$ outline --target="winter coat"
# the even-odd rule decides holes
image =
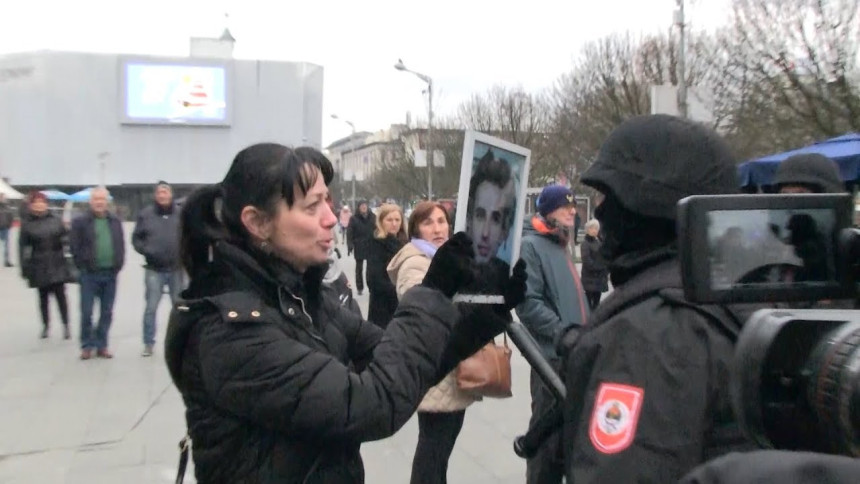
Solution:
[[[365,482],[359,444],[391,436],[411,417],[422,395],[461,359],[464,352],[477,350],[483,343],[479,338],[462,346],[455,327],[460,315],[450,300],[436,290],[418,286],[403,296],[399,310],[385,332],[345,309],[319,289],[325,267],[313,267],[300,276],[284,263],[221,241],[213,247],[213,260],[205,273],[194,278],[171,314],[165,348],[168,369],[183,398],[198,483],[311,483],[340,484]]]
[[[61,283],[69,282],[72,276],[67,265],[64,248],[66,244],[68,231],[60,219],[51,213],[47,212],[40,216],[29,214],[26,218],[26,223],[22,226],[19,237],[19,256],[22,277],[28,280],[29,287],[40,288]]]
[[[575,483],[632,482],[675,482],[702,462],[733,451],[742,451],[754,448],[739,428],[730,403],[729,382],[735,339],[746,316],[733,308],[692,304],[684,300],[678,260],[671,251],[658,251],[632,257],[626,268],[631,277],[619,285],[601,303],[567,355],[564,370],[567,398],[563,405],[566,479]]]
[[[431,259],[417,247],[411,243],[407,243],[392,259],[387,268],[388,273],[396,288],[397,296],[401,298],[413,287],[421,283],[430,265]],[[417,410],[425,412],[451,412],[463,410],[473,403],[477,398],[459,389],[457,385],[456,371],[451,371],[444,379],[426,393]]]
[[[604,292],[608,291],[608,281],[609,271],[605,260],[600,252],[602,241],[598,238],[587,234],[584,239],[580,247],[580,251],[582,263],[581,270],[581,282],[585,291],[594,292]]]
[[[758,450],[746,453],[734,453],[708,462],[698,467],[682,479],[678,484],[719,484],[752,483],[810,484],[855,484],[860,476],[860,459],[852,457],[820,453],[782,450]]]
[[[541,348],[545,358],[557,359],[556,345],[560,336],[570,327],[584,325],[587,321],[589,310],[577,269],[566,248],[567,242],[558,230],[548,227],[541,217],[535,216],[525,225],[520,252],[520,258],[526,261],[528,274],[526,300],[515,309],[519,319],[527,328]]]
[[[13,208],[11,207],[9,203],[4,201],[5,202],[0,202],[0,230],[3,230],[11,228],[15,217]]]
[[[374,232],[376,228],[376,217],[369,209],[365,215],[357,213],[351,217],[347,231],[347,242],[349,250],[353,251],[356,260],[362,259],[367,259],[369,250],[370,243],[374,237]]]
[[[70,235],[70,248],[76,266],[83,271],[96,271],[95,237],[94,214],[88,211],[72,220]],[[109,211],[106,215],[111,233],[113,256],[113,271],[118,272],[124,264],[125,246],[125,238],[121,221]]]
[[[159,271],[172,271],[179,268],[179,209],[173,204],[166,208],[154,203],[140,211],[132,236],[132,243],[135,250],[145,257],[145,268]]]
[[[367,283],[370,293],[367,319],[383,328],[385,328],[396,310],[398,298],[394,284],[388,275],[387,268],[389,263],[395,254],[405,245],[392,234],[384,238],[374,237],[370,242],[367,260]]]

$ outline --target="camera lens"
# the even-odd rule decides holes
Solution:
[[[807,400],[815,413],[822,440],[829,443],[831,452],[851,456],[860,457],[860,322],[848,322],[828,332],[818,343],[807,361],[807,369],[803,372],[809,376],[806,385]]]

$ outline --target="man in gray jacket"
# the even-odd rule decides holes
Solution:
[[[576,209],[574,195],[569,188],[559,185],[550,185],[543,189],[537,202],[538,213],[525,225],[520,256],[526,263],[528,276],[526,300],[516,308],[517,316],[527,328],[540,346],[545,357],[558,372],[560,364],[556,349],[557,340],[570,328],[585,325],[589,312],[584,293],[575,265],[567,248],[575,222]],[[563,457],[560,447],[559,432],[547,440],[535,456],[527,461],[527,484],[561,484],[564,473]],[[534,424],[537,418],[554,405],[554,398],[533,369],[530,378],[530,387],[532,399],[532,415],[530,425]]]
[[[182,272],[179,265],[179,256],[178,209],[173,201],[172,189],[167,182],[159,181],[154,193],[155,203],[143,209],[139,214],[132,237],[132,242],[135,250],[145,257],[145,293],[146,305],[143,318],[143,338],[144,348],[141,356],[147,357],[152,355],[156,331],[156,313],[165,287],[167,286],[172,302],[176,301],[182,288]]]

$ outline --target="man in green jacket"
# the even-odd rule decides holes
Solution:
[[[520,255],[525,260],[528,274],[526,300],[516,308],[518,317],[528,329],[541,348],[544,356],[558,372],[559,366],[559,357],[555,350],[558,339],[570,328],[586,324],[589,311],[578,272],[567,248],[575,222],[576,207],[574,195],[568,187],[552,184],[543,189],[537,202],[538,213],[525,225]],[[563,458],[559,445],[559,434],[555,433],[541,448],[535,456],[527,461],[527,484],[561,484],[564,473]],[[531,370],[530,387],[532,399],[532,414],[530,426],[545,412],[555,404],[553,395],[543,384],[536,372]]]

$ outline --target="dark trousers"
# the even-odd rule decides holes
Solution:
[[[585,291],[585,295],[590,309],[593,310],[597,307],[601,299],[602,292],[594,291]]]
[[[104,350],[108,348],[108,334],[112,321],[112,314],[116,291],[116,273],[112,270],[104,271],[82,272],[80,278],[81,302],[81,348]],[[96,297],[100,302],[98,326],[93,330],[92,323],[93,309]]]
[[[0,241],[3,245],[3,253],[4,263],[8,265],[10,263],[9,254],[9,229],[0,229]]]
[[[447,475],[448,461],[464,421],[465,410],[452,412],[418,412],[419,434],[417,446],[413,460],[410,484],[447,484]]]
[[[359,292],[363,292],[364,288],[364,278],[363,276],[365,259],[356,257],[355,260],[355,281],[356,287]]]
[[[39,304],[43,325],[46,329],[50,323],[49,300],[49,296],[53,294],[57,302],[63,326],[68,326],[68,307],[64,283],[55,284],[38,288],[39,300]]]
[[[533,458],[527,460],[527,484],[561,484],[564,474],[564,465],[561,450],[560,431],[557,431],[546,440]],[[536,372],[531,369],[530,380],[530,389],[532,400],[531,407],[532,413],[529,426],[533,426],[539,417],[556,404],[554,396],[544,385]],[[552,360],[549,362],[557,372],[559,368],[559,361]]]

